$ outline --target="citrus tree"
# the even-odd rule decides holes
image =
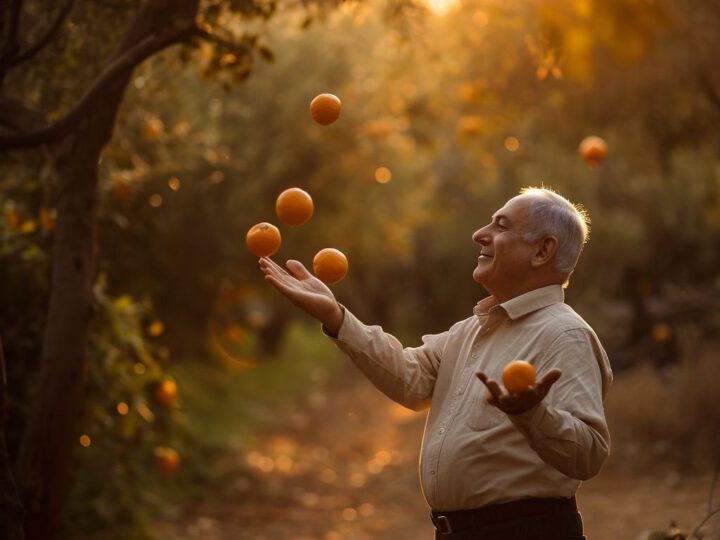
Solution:
[[[25,533],[28,538],[53,538],[67,488],[70,459],[81,416],[87,368],[88,330],[93,310],[93,286],[95,281],[96,219],[98,204],[98,164],[103,150],[110,140],[123,97],[135,68],[146,59],[171,46],[178,45],[193,49],[207,42],[233,58],[217,54],[208,71],[224,67],[242,81],[249,74],[255,54],[267,54],[252,31],[223,23],[272,16],[275,2],[191,0],[175,1],[160,0],[78,3],[68,0],[48,8],[43,1],[14,0],[3,3],[0,21],[4,37],[0,52],[0,124],[5,129],[0,138],[0,147],[11,163],[18,164],[29,158],[9,150],[31,149],[44,164],[45,180],[53,183],[54,206],[58,214],[54,234],[49,303],[44,325],[38,386],[20,448],[15,471],[25,509]]]

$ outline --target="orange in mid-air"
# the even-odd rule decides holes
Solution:
[[[588,164],[592,166],[596,166],[600,165],[607,155],[607,144],[601,137],[595,136],[588,136],[582,140],[579,146],[579,152],[583,160]]]
[[[266,222],[261,222],[251,227],[248,231],[246,237],[246,244],[251,253],[257,257],[270,256],[274,254],[279,250],[281,243],[281,237],[279,229],[275,226]]]
[[[519,394],[535,383],[536,377],[536,370],[531,364],[523,360],[513,360],[505,367],[502,373],[502,378],[503,384],[510,394]]]
[[[178,452],[172,448],[168,447],[156,447],[154,450],[156,468],[160,471],[168,475],[176,472],[180,464],[180,458]]]
[[[319,251],[315,256],[313,260],[313,271],[316,277],[325,283],[329,284],[337,282],[344,278],[348,270],[348,261],[345,255],[340,251],[334,248],[326,248]]]
[[[317,95],[311,102],[310,107],[312,118],[318,123],[322,125],[327,125],[336,121],[340,114],[342,106],[340,99],[335,95],[327,93]]]
[[[314,210],[313,200],[307,192],[299,188],[295,187],[284,190],[278,197],[276,201],[276,212],[278,217],[283,223],[293,226],[298,226],[304,224],[312,217]]]

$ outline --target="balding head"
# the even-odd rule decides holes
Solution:
[[[535,242],[544,236],[553,236],[557,239],[558,245],[555,260],[555,267],[557,271],[569,277],[576,265],[580,255],[589,235],[589,217],[587,213],[581,206],[575,205],[562,196],[547,188],[528,187],[523,189],[517,197],[528,198],[530,205],[529,209],[531,230],[522,235],[527,242]]]

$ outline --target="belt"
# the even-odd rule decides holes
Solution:
[[[487,506],[475,509],[451,511],[431,511],[431,520],[440,534],[448,534],[477,529],[492,524],[531,516],[567,512],[577,512],[577,506],[575,497],[570,498],[531,498]]]

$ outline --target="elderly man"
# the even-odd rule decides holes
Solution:
[[[267,280],[299,307],[322,322],[324,330],[383,394],[408,408],[421,409],[430,404],[423,440],[420,467],[421,484],[436,530],[436,540],[493,539],[577,540],[585,538],[574,496],[581,482],[597,474],[609,452],[610,440],[602,402],[613,378],[607,356],[592,328],[564,302],[564,291],[588,236],[587,214],[556,193],[546,188],[529,188],[509,200],[472,238],[481,248],[472,278],[491,293],[474,307],[473,315],[440,334],[423,336],[421,346],[403,348],[398,340],[377,326],[366,326],[337,301],[329,289],[296,261],[287,261],[287,272],[267,257],[259,261]],[[506,364],[516,358],[532,363],[540,376],[536,383],[517,394],[509,394],[497,383]]]

